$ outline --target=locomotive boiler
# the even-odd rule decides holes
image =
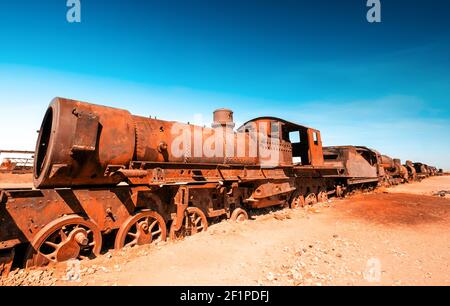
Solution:
[[[404,165],[403,166],[400,159],[394,159],[386,155],[382,155],[381,158],[381,163],[385,171],[386,175],[386,182],[389,184],[393,184],[395,185],[401,183],[407,182],[409,177],[408,170]]]
[[[213,129],[132,115],[128,111],[109,107],[96,105],[67,99],[55,98],[51,103],[44,118],[39,134],[36,150],[36,156],[34,168],[34,183],[37,188],[82,186],[115,185],[123,181],[124,177],[135,177],[145,173],[128,169],[132,163],[141,161],[150,162],[181,163],[203,163],[255,165],[261,160],[256,152],[252,157],[249,153],[249,145],[252,141],[246,133],[239,137],[233,132],[232,112],[224,109],[218,110],[214,113]],[[211,136],[218,133],[216,145],[220,144],[222,148],[215,148],[213,143],[211,150],[214,154],[206,155],[203,151],[205,145],[204,140]],[[241,150],[242,154],[237,157],[227,153],[227,150],[234,152]],[[286,162],[277,160],[278,164]]]

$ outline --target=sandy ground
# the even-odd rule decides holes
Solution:
[[[81,279],[77,282],[64,281],[67,265],[63,263],[44,270],[29,271],[17,270],[4,284],[103,285],[415,285],[450,285],[450,199],[428,195],[441,190],[450,190],[450,177],[433,177],[417,183],[400,186],[367,194],[358,194],[342,200],[336,200],[307,209],[293,210],[285,209],[258,216],[241,224],[226,221],[210,226],[209,231],[175,242],[170,242],[107,253],[92,261],[82,261],[80,265]]]
[[[21,174],[3,173],[0,172],[0,189],[5,188],[32,188],[33,186],[33,178],[32,173]]]
[[[450,175],[442,176],[430,177],[420,182],[415,182],[410,184],[406,184],[400,185],[386,189],[387,192],[392,193],[406,193],[424,195],[433,195],[440,191],[450,191]]]

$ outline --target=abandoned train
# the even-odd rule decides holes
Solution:
[[[175,239],[205,231],[211,219],[228,218],[238,221],[248,219],[248,210],[274,206],[288,206],[295,208],[324,201],[331,195],[340,197],[350,190],[363,187],[375,187],[380,184],[395,184],[433,175],[433,168],[408,161],[405,165],[374,150],[360,146],[322,147],[321,135],[318,130],[273,117],[262,117],[251,120],[235,131],[232,111],[224,109],[215,110],[211,128],[132,115],[128,111],[56,97],[49,106],[40,129],[35,152],[33,189],[2,189],[0,197],[0,272],[7,275],[13,263],[21,261],[26,267],[39,266],[75,258],[92,258],[101,253],[104,235],[114,236],[114,248],[146,244],[171,238]]]

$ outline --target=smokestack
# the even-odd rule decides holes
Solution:
[[[232,129],[235,127],[235,123],[233,121],[233,111],[227,109],[221,108],[223,109],[218,109],[213,112],[213,122],[212,126],[213,128],[222,127],[227,127]]]

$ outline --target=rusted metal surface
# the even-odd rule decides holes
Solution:
[[[63,187],[82,185],[112,185],[120,181],[119,177],[104,175],[108,165],[126,166],[133,158],[135,151],[135,126],[132,116],[128,111],[71,100],[59,98],[55,98],[51,103],[44,118],[40,131],[36,148],[36,153],[34,167],[34,183],[36,188]]]
[[[405,166],[408,172],[408,177],[409,181],[415,181],[417,179],[417,175],[416,170],[412,161],[408,160],[407,160],[404,166]]]
[[[319,167],[324,165],[322,146],[322,141],[320,131],[304,126],[293,123],[279,118],[271,117],[261,117],[248,121],[237,131],[243,133],[250,127],[256,127],[258,133],[264,134],[268,140],[266,149],[279,152],[279,160],[275,161],[275,165],[292,165],[294,159],[294,164],[298,166],[315,166]],[[276,139],[277,143],[272,142]],[[274,138],[274,129],[276,136]]]
[[[290,208],[293,209],[297,209],[305,206],[305,199],[303,194],[297,190],[293,193],[292,193],[290,201]]]
[[[393,185],[406,182],[416,179],[416,167],[409,160],[406,165],[402,165],[401,160],[389,157],[369,148],[360,146],[336,146],[332,147],[324,147],[325,164],[336,167],[341,166],[344,170],[342,176],[348,178],[347,185],[357,185],[372,183],[377,183],[383,185]]]
[[[434,176],[438,174],[438,170],[437,168],[433,166],[429,166],[429,170],[431,175]]]
[[[184,217],[182,220],[181,226],[177,226],[173,223],[170,229],[170,239],[175,240],[201,232],[207,230],[208,226],[208,222],[206,216],[202,210],[197,207],[188,207],[184,213]]]
[[[233,128],[235,127],[235,123],[233,121],[233,111],[232,111],[228,109],[219,109],[214,111],[213,116],[213,122],[212,126],[213,128],[218,127],[228,127]]]
[[[318,202],[319,203],[326,203],[328,200],[328,194],[326,190],[322,190],[320,191],[319,192],[317,196]]]
[[[34,154],[35,152],[36,151],[18,150],[0,150],[0,154]]]
[[[376,151],[362,146],[322,147],[322,137],[318,130],[273,117],[258,117],[235,130],[232,110],[220,109],[214,112],[211,128],[132,115],[128,111],[56,97],[51,103],[43,120],[37,143],[34,162],[34,182],[36,189],[0,190],[0,266],[5,271],[9,270],[15,247],[25,244],[28,248],[25,260],[27,266],[42,265],[74,258],[92,257],[99,254],[104,234],[116,233],[115,247],[142,245],[164,240],[169,236],[174,239],[205,231],[211,218],[231,218],[237,221],[247,220],[249,209],[279,206],[295,208],[327,201],[329,195],[343,196],[350,188],[374,186],[392,173],[408,178],[415,171],[421,175],[431,175],[437,171],[433,168],[406,162],[408,166],[402,166],[399,160],[385,159]],[[214,149],[215,155],[197,152],[198,146],[179,144],[180,136],[201,147]],[[211,145],[211,135],[222,137]],[[239,154],[229,155],[228,149]]]
[[[2,247],[7,249],[13,243],[31,242],[47,224],[64,215],[88,215],[103,232],[108,232],[119,227],[137,208],[158,208],[158,203],[153,200],[154,195],[148,190],[134,189],[127,187],[118,187],[113,190],[109,189],[58,189],[36,190],[3,190],[0,211],[1,220],[0,241],[4,243],[12,241]],[[0,250],[3,244],[0,243]]]
[[[115,248],[120,249],[124,247],[131,247],[139,245],[150,244],[152,243],[166,240],[167,231],[166,224],[163,217],[154,211],[148,210],[142,210],[129,217],[121,226],[116,236],[115,243]]]
[[[308,206],[316,204],[318,201],[316,194],[312,193],[310,193],[306,195],[305,200],[305,205],[309,205]]]
[[[77,215],[64,216],[52,221],[40,230],[36,235],[31,242],[25,257],[25,266],[29,267],[46,265],[51,262],[60,262],[77,258],[79,259],[92,258],[100,254],[102,243],[102,238],[101,233],[95,223]]]
[[[236,208],[232,213],[230,218],[231,220],[239,223],[244,222],[244,221],[249,219],[248,213],[243,209],[241,208]]]
[[[381,155],[381,164],[384,169],[385,173],[385,182],[391,185],[394,185],[402,183],[407,182],[409,178],[409,173],[407,167],[403,166],[400,159],[394,159],[386,155]]]
[[[32,172],[33,166],[33,158],[34,151],[12,150],[0,150],[0,154],[7,154],[12,156],[3,158],[2,162],[0,165],[0,172],[23,173],[27,173]]]
[[[233,132],[232,113],[227,110],[216,111],[216,122],[213,129],[130,115],[128,111],[66,99],[56,98],[51,102],[41,127],[37,145],[34,172],[34,183],[37,188],[70,187],[89,185],[114,185],[122,181],[123,169],[129,169],[130,163],[142,161],[150,162],[193,163],[244,165],[258,165],[266,160],[262,150],[267,150],[269,158],[268,165],[275,166],[292,165],[292,157],[299,156],[302,165],[323,166],[323,158],[320,132],[279,119],[270,117],[260,118],[247,122],[237,133]],[[183,147],[181,156],[173,155],[179,134],[173,132],[177,129],[191,136],[192,143],[200,141],[200,148],[204,148],[207,144],[204,140],[210,135],[219,131],[223,133],[223,145],[218,156],[208,156],[201,151],[199,155],[195,147]],[[257,140],[257,151],[253,156],[251,150],[252,140],[247,128],[255,128],[257,133],[266,137],[262,140]],[[301,141],[297,143],[291,143],[289,137],[290,132],[299,132]],[[242,151],[238,156],[227,156],[228,144],[233,152]],[[275,137],[274,128],[278,129]]]
[[[381,155],[376,151],[366,147],[360,146],[334,146],[332,147],[324,147],[323,152],[324,150],[325,165],[336,167],[341,167],[344,171],[335,177],[341,177],[346,179],[348,185],[357,184],[378,183],[383,176],[385,175],[382,163]]]
[[[419,179],[421,179],[425,178],[429,176],[428,168],[427,165],[424,164],[420,162],[417,162],[413,163],[413,164],[416,171],[416,174]]]
[[[0,251],[0,277],[5,277],[10,273],[13,262],[15,253],[15,250],[16,249],[13,248],[9,249]]]

